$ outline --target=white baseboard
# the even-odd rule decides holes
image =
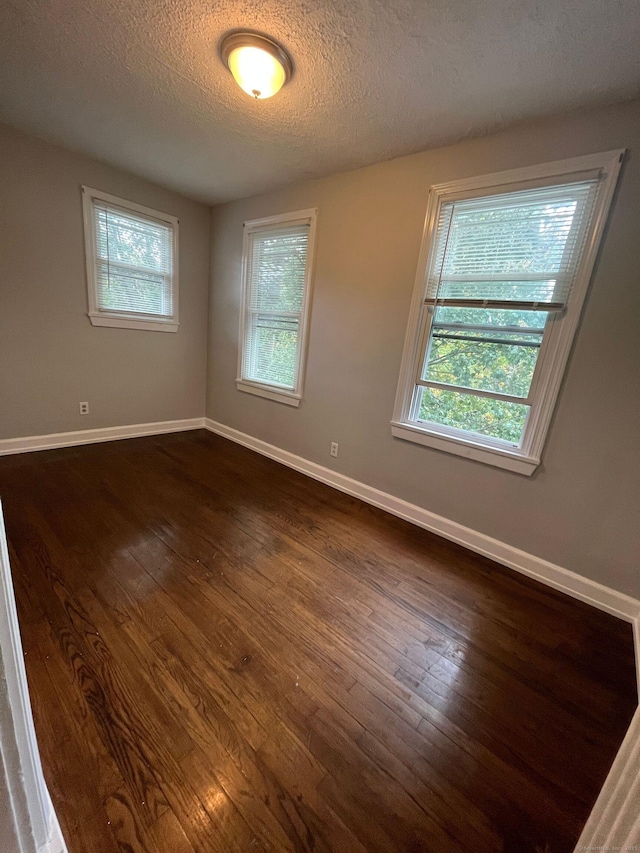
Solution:
[[[167,433],[190,430],[205,427],[205,418],[188,419],[100,428],[94,429],[6,439],[0,440],[0,456],[55,448],[72,446]]]
[[[210,419],[206,417],[205,424],[207,429],[264,455],[348,494],[481,554],[564,593],[636,625],[637,642],[640,619],[640,601],[498,540],[377,489]]]
[[[639,849],[637,843],[640,838],[640,810],[637,806],[640,802],[640,707],[636,712],[591,813],[576,846],[575,851],[630,851]]]
[[[49,796],[50,813],[49,830],[49,836],[47,842],[38,849],[38,853],[69,853],[52,803]]]
[[[28,853],[66,853],[66,847],[44,777],[33,720],[8,551],[2,508],[0,503],[0,653],[3,665],[3,688],[0,692],[0,752],[10,759],[0,763],[0,768],[6,777],[10,798],[21,807],[11,810],[13,822],[20,849]]]

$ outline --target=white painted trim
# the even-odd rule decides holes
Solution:
[[[177,332],[180,324],[172,321],[162,320],[144,320],[139,317],[115,315],[116,314],[88,313],[89,318],[92,325],[100,327],[121,328],[154,331]]]
[[[317,214],[317,208],[309,208],[296,211],[273,215],[251,220],[247,220],[242,224],[246,230],[255,231],[262,229],[267,230],[275,226],[285,224],[292,225],[298,223],[302,224],[314,218]]]
[[[92,326],[171,332],[177,332],[179,325],[179,219],[175,217],[86,186],[82,186],[82,196],[86,273],[88,296],[88,315]],[[97,199],[171,227],[173,248],[172,289],[172,315],[167,317],[158,317],[99,310],[96,275],[96,244],[93,211],[93,199]]]
[[[82,185],[82,190],[83,194],[90,198],[95,198],[118,207],[135,212],[150,219],[154,219],[161,223],[176,226],[180,223],[177,217],[139,204],[87,186]]]
[[[638,708],[590,815],[575,848],[576,853],[584,851],[636,851],[640,848],[640,708]]]
[[[19,453],[36,451],[60,447],[65,447],[145,436],[191,430],[205,427],[204,418],[193,418],[189,419],[119,426],[15,438],[0,440],[0,456]]]
[[[611,161],[625,153],[625,149],[613,149],[605,152],[601,152],[508,170],[481,176],[441,183],[433,186],[434,190],[440,193],[453,194],[461,191],[465,196],[468,191],[483,191],[488,187],[522,184],[515,189],[526,189],[530,183],[536,183],[552,175],[557,178],[557,184],[575,181],[575,173],[581,173],[581,179],[587,179],[603,168],[603,162]]]
[[[54,809],[52,803],[50,803],[50,812],[49,837],[47,841],[43,846],[39,848],[38,853],[68,853],[67,847]]]
[[[272,389],[265,385],[255,385],[245,381],[236,380],[236,386],[238,390],[295,407],[299,407],[301,400],[300,396],[273,388]]]
[[[485,463],[490,460],[491,465],[529,476],[534,473],[539,464],[538,459],[512,454],[501,449],[482,443],[482,437],[478,435],[478,440],[474,441],[460,431],[460,437],[450,435],[438,434],[434,431],[423,429],[414,424],[391,423],[392,437],[410,441]]]
[[[435,185],[430,190],[392,420],[392,434],[404,439],[528,475],[532,474],[540,461],[556,402],[583,307],[625,151],[621,149]],[[463,440],[443,425],[417,424],[411,411],[417,377],[422,369],[433,315],[424,304],[427,277],[436,247],[436,236],[441,206],[443,202],[483,195],[493,195],[522,189],[581,180],[595,173],[601,174],[601,182],[582,255],[578,263],[570,299],[564,311],[548,319],[530,391],[530,408],[520,447],[498,446],[489,450],[486,441],[478,440],[474,454],[468,453],[468,446],[475,441],[471,432]],[[502,464],[501,459],[509,459],[522,463],[519,467]],[[401,436],[396,432],[397,427],[406,428]]]
[[[2,509],[0,503],[0,653],[6,685],[6,697],[1,698],[8,703],[8,709],[4,709],[0,720],[8,718],[9,726],[0,727],[0,747],[7,760],[5,769],[14,810],[15,830],[23,853],[66,853],[66,848],[44,778],[33,721],[9,559]],[[15,805],[18,801],[25,806],[16,810]]]
[[[318,212],[316,207],[243,222],[243,241],[240,292],[239,333],[236,383],[238,390],[297,407],[303,397],[311,313],[313,282],[314,278],[317,220]],[[245,348],[249,260],[250,235],[282,226],[308,223],[309,229],[305,269],[305,279],[299,325],[299,346],[294,385],[290,392],[280,392],[272,386],[249,379],[244,376],[244,354]],[[257,389],[261,389],[267,393],[259,394]]]
[[[20,784],[26,798],[29,818],[33,835],[37,841],[48,837],[48,795],[41,766],[32,716],[17,613],[12,581],[2,507],[0,501],[0,653],[4,670],[10,717],[13,724],[10,732],[0,732],[3,753],[7,752],[10,741],[14,738],[19,762],[19,774]],[[6,769],[11,777],[17,770],[8,765]],[[15,777],[9,780],[11,790]]]
[[[624,620],[630,622],[640,618],[640,601],[512,546],[344,475],[215,421],[205,418],[205,425],[207,429],[264,455],[348,494],[492,559],[523,574]]]

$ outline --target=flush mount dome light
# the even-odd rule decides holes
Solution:
[[[278,92],[291,76],[293,69],[291,59],[284,49],[267,37],[258,34],[241,32],[228,35],[222,42],[220,48],[222,57],[239,86],[248,94],[257,99],[269,98]]]

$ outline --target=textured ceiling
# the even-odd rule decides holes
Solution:
[[[437,145],[514,121],[594,103],[624,99],[640,93],[639,0],[334,0],[4,0],[0,5],[0,118],[5,122],[99,158],[194,197],[213,203],[262,191],[301,178],[327,174]],[[220,35],[239,26],[262,31],[281,41],[291,52],[296,69],[292,81],[273,99],[254,102],[239,89],[216,56]]]

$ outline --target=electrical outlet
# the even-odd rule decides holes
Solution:
[[[80,402],[79,405],[79,410],[81,415],[88,415],[89,413],[89,403],[87,402]]]
[[[338,455],[338,443],[334,442],[331,443],[330,451],[330,455],[333,457],[337,457]]]

